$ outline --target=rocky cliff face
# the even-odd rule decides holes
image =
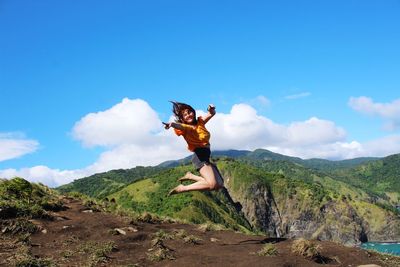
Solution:
[[[387,222],[382,222],[381,227],[377,227],[375,223],[371,228],[371,218],[361,216],[348,200],[344,199],[339,199],[326,201],[323,205],[317,205],[308,198],[303,198],[298,195],[289,196],[285,196],[274,194],[272,190],[262,183],[254,183],[246,189],[235,192],[229,189],[229,183],[226,184],[233,200],[240,203],[242,207],[242,211],[246,218],[253,227],[266,233],[271,237],[297,238],[302,237],[309,239],[327,240],[339,242],[346,245],[353,245],[368,241],[385,241],[400,240],[400,219],[393,215],[387,214]]]

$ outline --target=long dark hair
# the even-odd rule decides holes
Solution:
[[[185,123],[183,119],[182,112],[187,109],[188,110],[194,114],[193,124],[197,124],[197,119],[195,110],[191,106],[187,104],[174,101],[169,101],[173,104],[173,108],[172,111],[175,117],[176,122],[183,123]]]

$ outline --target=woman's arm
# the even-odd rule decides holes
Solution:
[[[184,127],[179,123],[171,122],[167,122],[169,123],[161,122],[164,124],[164,128],[167,130],[172,127],[176,129],[183,130],[184,130]]]
[[[203,118],[203,120],[205,124],[216,114],[215,107],[213,104],[210,104],[208,107],[208,114],[206,114]]]

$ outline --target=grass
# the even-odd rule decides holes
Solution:
[[[302,238],[299,239],[295,240],[294,239],[291,249],[292,253],[302,256],[305,258],[313,260],[318,258],[321,257],[321,246],[314,243],[308,240],[306,240]]]
[[[87,264],[90,266],[95,266],[100,263],[104,263],[106,262],[108,258],[107,254],[117,249],[114,242],[112,241],[107,242],[103,243],[99,242],[89,241],[85,242],[78,246],[75,252],[77,253],[86,255],[86,256],[88,260]]]
[[[19,234],[30,234],[35,233],[38,229],[39,228],[27,219],[25,218],[18,218],[16,219],[4,220],[0,221],[1,232],[4,234],[16,235]]]
[[[0,180],[0,219],[11,219],[20,217],[31,218],[51,218],[49,211],[57,211],[63,209],[62,202],[59,200],[56,192],[43,185],[30,183],[22,178],[17,177],[10,180]]]
[[[225,227],[222,225],[211,223],[203,223],[205,224],[200,224],[197,229],[203,232],[214,231],[218,231],[227,230],[226,227]]]
[[[118,249],[113,241],[102,242],[90,241],[82,241],[78,236],[72,235],[62,243],[64,250],[60,254],[63,259],[63,261],[68,262],[77,257],[81,257],[83,261],[82,266],[95,266],[107,264],[109,258],[108,254]]]
[[[267,243],[269,244],[265,244],[262,249],[257,252],[256,254],[260,256],[274,256],[278,255],[278,253],[277,249],[274,244],[273,244]]]
[[[155,262],[158,262],[166,259],[173,260],[176,258],[173,255],[171,250],[163,245],[164,244],[158,244],[157,246],[150,249],[148,253],[146,253],[147,255],[148,260]]]
[[[39,267],[56,266],[52,261],[51,259],[44,258],[46,259],[39,258],[35,258],[31,256],[27,256],[17,261],[15,264],[16,267]]]
[[[56,266],[50,258],[43,258],[33,257],[30,251],[30,247],[23,243],[20,243],[13,241],[12,244],[7,244],[10,240],[6,240],[2,239],[1,242],[3,247],[5,245],[10,248],[13,248],[7,256],[6,252],[6,257],[0,259],[0,264],[2,267],[4,263],[6,266],[25,267],[39,267]],[[2,252],[2,258],[4,255]]]
[[[396,192],[385,192],[386,196],[390,199],[390,202],[396,204],[400,202],[400,193]]]
[[[167,259],[171,260],[175,259],[174,255],[172,254],[172,250],[167,247],[164,243],[165,240],[173,239],[174,237],[172,234],[168,233],[163,230],[160,230],[153,235],[153,239],[151,241],[151,247],[148,251],[147,256],[148,260],[158,262]]]
[[[155,262],[158,262],[167,259],[172,260],[176,259],[172,252],[172,250],[167,247],[164,242],[167,240],[182,240],[186,244],[200,244],[201,239],[199,237],[192,235],[188,235],[186,231],[182,229],[178,230],[174,230],[171,232],[167,232],[162,229],[153,234],[151,242],[151,247],[148,251],[147,256],[148,260]]]
[[[376,205],[367,202],[361,201],[353,203],[353,207],[356,209],[359,216],[367,220],[368,223],[371,230],[371,231],[376,232],[382,229],[386,224],[386,215],[384,210]]]
[[[201,244],[199,243],[203,240],[202,239],[196,236],[192,235],[188,235],[183,238],[184,243],[188,244],[192,244],[196,245]]]
[[[158,183],[154,183],[151,179],[144,179],[127,186],[127,187],[123,188],[122,190],[110,195],[108,198],[112,199],[113,198],[118,199],[122,194],[127,193],[132,200],[138,202],[146,202],[149,200],[148,193],[157,191],[159,185]]]

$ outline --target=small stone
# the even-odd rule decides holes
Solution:
[[[123,230],[118,228],[116,228],[113,230],[119,234],[126,235],[126,231]]]
[[[125,229],[130,232],[137,232],[139,231],[135,228],[131,227],[127,227],[122,229]]]
[[[44,229],[41,231],[43,234],[47,234],[47,229]]]
[[[81,212],[86,213],[93,213],[93,210],[89,210],[91,209],[87,210],[84,210]]]
[[[219,239],[211,237],[210,240],[212,242],[216,242],[221,241]]]

